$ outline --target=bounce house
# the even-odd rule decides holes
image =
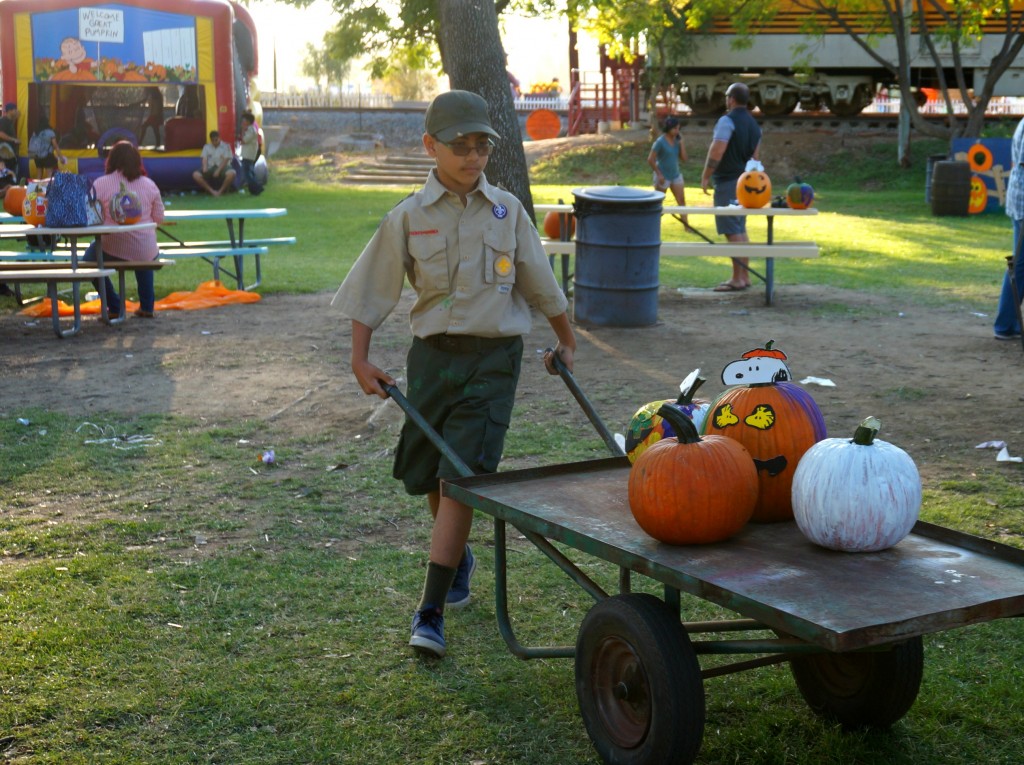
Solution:
[[[123,0],[113,3],[94,3],[71,0],[0,0],[0,81],[3,103],[16,103],[20,113],[17,129],[20,147],[19,176],[32,177],[38,173],[28,156],[29,138],[45,119],[57,133],[69,170],[93,177],[102,174],[106,152],[115,141],[127,139],[139,146],[148,173],[164,191],[193,188],[192,172],[200,167],[200,153],[210,131],[217,130],[228,145],[234,145],[243,111],[253,107],[249,84],[257,71],[256,25],[244,7],[229,0]]]

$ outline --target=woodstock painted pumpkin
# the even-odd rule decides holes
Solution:
[[[905,451],[876,437],[880,421],[870,416],[860,424],[852,438],[829,438],[816,443],[804,454],[795,472],[792,489],[794,516],[798,527],[810,541],[829,549],[851,552],[875,552],[894,546],[909,534],[917,520],[922,498],[921,480],[916,465]]]
[[[660,440],[642,453],[629,472],[628,497],[630,508],[637,522],[646,533],[663,543],[679,545],[718,542],[733,536],[748,522],[757,500],[758,490],[757,474],[748,451],[735,440],[716,436],[699,437],[691,421],[670,403],[657,410],[659,415],[670,422],[679,437]]]
[[[747,169],[737,181],[736,194],[736,199],[741,206],[747,208],[761,208],[769,204],[771,200],[771,181],[762,168],[758,169]]]
[[[701,430],[710,404],[707,400],[693,398],[696,391],[706,380],[700,377],[698,369],[690,373],[680,385],[681,394],[678,399],[659,400],[644,405],[635,413],[630,422],[625,439],[625,450],[630,462],[635,463],[636,459],[648,448],[661,439],[675,437],[676,433],[669,422],[659,415],[658,411],[663,404],[671,405],[680,411],[691,421],[698,432]]]
[[[562,239],[561,229],[563,219],[565,221],[566,233],[565,237],[567,241],[573,237],[575,230],[575,216],[569,213],[559,213],[552,211],[546,214],[543,221],[543,230],[546,236],[550,239],[558,240]]]
[[[801,182],[798,177],[796,181],[788,186],[786,192],[786,201],[789,207],[793,209],[806,209],[810,207],[813,202],[814,196],[814,191],[810,184]]]
[[[121,225],[129,225],[139,222],[142,216],[141,206],[137,194],[127,188],[125,182],[121,181],[119,190],[111,199],[109,203],[109,211],[112,220]]]
[[[773,341],[769,341],[764,348],[753,349],[725,367],[722,374],[723,383],[734,386],[723,392],[711,405],[703,431],[707,435],[723,435],[738,440],[751,454],[759,479],[759,496],[752,520],[762,522],[790,520],[793,516],[791,493],[793,476],[800,459],[811,446],[826,437],[826,428],[822,414],[810,394],[794,383],[783,352],[772,348]]]
[[[25,195],[21,214],[26,223],[33,226],[41,226],[45,224],[46,215],[47,199],[44,193],[38,190],[30,190]]]

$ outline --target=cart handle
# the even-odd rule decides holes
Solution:
[[[397,387],[382,381],[381,386],[388,396],[394,400],[405,413],[422,431],[443,456],[449,460],[462,477],[474,476],[474,472],[444,440],[410,402],[406,398]]]
[[[625,456],[625,453],[615,440],[613,434],[609,431],[576,381],[572,373],[561,360],[556,352],[551,348],[546,348],[545,354],[550,353],[553,366],[583,410],[607,446],[614,456]]]

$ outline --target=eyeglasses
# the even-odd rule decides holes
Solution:
[[[495,147],[495,143],[489,139],[485,142],[481,142],[471,145],[466,142],[460,142],[450,143],[435,138],[436,142],[448,147],[455,156],[463,157],[468,156],[474,149],[478,155],[482,157],[488,156]]]

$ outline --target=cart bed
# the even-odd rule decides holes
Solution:
[[[627,497],[628,460],[613,458],[445,481],[443,493],[515,526],[588,553],[724,607],[832,651],[849,651],[999,618],[1024,614],[1024,551],[920,521],[907,538],[893,548],[877,553],[840,553],[818,547],[805,538],[794,523],[750,524],[733,539],[712,545],[672,546],[655,541],[638,527],[629,509]]]

